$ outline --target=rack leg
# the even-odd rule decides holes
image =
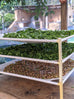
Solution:
[[[58,40],[58,45],[59,57],[59,81],[60,93],[60,99],[63,99],[63,78],[62,77],[63,71],[62,58],[62,42],[60,37]]]
[[[60,86],[60,99],[63,99],[63,84],[61,82],[59,88]]]

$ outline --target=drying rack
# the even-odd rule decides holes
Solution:
[[[8,75],[12,76],[17,77],[28,79],[41,82],[50,84],[59,86],[60,88],[60,99],[63,99],[63,85],[70,76],[74,71],[74,68],[67,74],[63,77],[62,75],[63,73],[63,63],[64,63],[69,59],[73,56],[71,55],[74,55],[74,52],[68,56],[66,58],[62,59],[62,42],[63,42],[69,39],[70,38],[74,37],[74,35],[70,36],[69,36],[65,38],[61,38],[49,40],[45,39],[26,39],[12,38],[0,38],[0,40],[16,41],[17,41],[25,43],[25,42],[30,43],[48,43],[49,42],[58,43],[58,49],[59,57],[59,61],[55,61],[51,60],[52,61],[39,59],[30,58],[22,57],[14,56],[4,55],[0,55],[0,57],[12,58],[19,59],[27,60],[40,62],[47,63],[51,63],[58,64],[59,67],[59,84],[58,82],[54,82],[54,80],[58,79],[58,78],[52,79],[43,79],[31,77],[17,74],[9,73],[1,71],[0,72],[1,74]]]

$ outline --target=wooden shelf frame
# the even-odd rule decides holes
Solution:
[[[15,59],[13,58],[18,59],[27,60],[31,61],[35,61],[45,63],[50,63],[59,64],[59,62],[58,61],[50,60],[52,61],[39,59],[32,58],[22,57],[16,56],[4,55],[0,55],[0,57],[12,58]]]
[[[73,37],[74,37],[74,35],[64,38],[61,38],[49,40],[45,39],[26,39],[12,38],[0,38],[0,40],[1,40],[16,41],[26,43],[24,42],[29,43],[50,43],[48,42],[58,43],[58,49],[59,57],[59,61],[55,61],[51,60],[52,61],[39,59],[30,58],[22,57],[14,56],[4,55],[0,55],[0,57],[4,57],[11,58],[20,59],[34,61],[42,62],[47,63],[52,63],[60,65],[59,66],[59,79],[58,77],[59,81],[59,83],[57,82],[53,82],[50,78],[49,80],[45,79],[41,79],[32,77],[26,76],[15,74],[5,72],[1,71],[0,72],[1,74],[8,75],[16,77],[19,77],[28,79],[42,82],[51,84],[55,85],[59,85],[60,91],[60,99],[63,99],[63,85],[73,72],[74,70],[73,68],[67,75],[63,77],[62,74],[63,76],[63,63],[67,61],[67,60],[71,58],[72,55],[74,55],[74,52],[70,55],[63,59],[62,58],[62,42],[63,42]]]
[[[0,38],[0,40],[4,40],[13,41],[23,42],[24,44],[24,42],[29,43],[47,43],[51,42],[55,43],[59,41],[55,39],[51,40],[45,39],[25,39],[13,38]]]
[[[45,39],[30,39],[18,38],[0,38],[0,40],[4,40],[13,41],[23,42],[32,43],[48,43],[53,42],[54,43],[58,43],[58,39],[49,39],[51,40]],[[63,42],[73,37],[74,37],[74,35],[72,35],[64,38],[60,38],[61,40],[61,42]]]
[[[21,75],[12,73],[8,73],[6,72],[0,71],[1,74],[8,75],[10,76],[23,78],[36,81],[45,83],[55,85],[59,86],[58,85],[58,83],[53,81],[50,79],[46,80],[48,79],[41,79],[32,77]]]

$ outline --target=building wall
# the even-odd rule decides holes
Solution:
[[[55,14],[49,14],[49,22],[53,22],[51,21],[55,22],[59,20],[61,20],[61,9],[60,8],[58,9],[53,9],[54,13]],[[50,9],[49,12],[51,11]]]
[[[21,24],[21,28],[26,27],[28,27],[31,22],[32,17],[35,16],[35,13],[28,12],[22,9],[16,9],[15,12],[15,21],[13,23],[15,24],[13,24],[9,27],[8,31],[11,31],[12,29],[12,33],[13,32],[19,29]],[[48,26],[47,25],[48,29],[55,30],[59,29],[60,23],[59,23],[61,19],[61,8],[53,8],[48,10],[50,11],[48,12],[53,11],[54,11],[54,14],[49,14],[48,17],[47,23],[48,22],[47,24]],[[43,16],[40,16],[41,21],[40,19],[39,22],[40,20],[40,29],[44,28],[43,26],[43,22],[46,28],[46,16],[43,20]],[[44,21],[45,21],[45,22],[44,23]],[[58,28],[57,29],[57,27],[58,27]]]
[[[73,10],[71,6],[69,6],[68,9],[68,26],[72,26],[73,18]]]
[[[21,22],[26,21],[30,21],[30,17],[31,19],[32,15],[35,15],[33,13],[29,12],[28,12],[24,10],[18,9],[20,10],[15,10],[15,20],[17,20],[19,22],[23,21]]]
[[[54,13],[55,14],[49,14],[48,18],[49,17],[48,23],[49,21],[49,27],[47,27],[51,30],[59,30],[60,28],[61,16],[61,9],[59,8],[60,9],[55,8],[57,9],[53,9]],[[50,10],[49,9],[49,11],[50,11]]]

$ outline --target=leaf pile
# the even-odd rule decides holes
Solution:
[[[48,79],[55,78],[59,77],[59,66],[58,66],[54,64],[43,63],[37,62],[29,61],[21,60],[23,61],[18,61],[13,64],[11,64],[6,67],[5,66],[4,72],[14,73],[17,74],[24,75],[28,76],[33,77],[44,79]],[[74,66],[74,61],[71,62],[71,60],[66,61],[63,65],[63,75],[64,75],[70,71],[71,71]],[[72,65],[73,63],[73,67]]]
[[[12,33],[4,34],[4,37],[13,38],[21,38],[34,39],[56,39],[60,37],[60,38],[64,38],[74,34],[74,30],[68,31],[62,31],[64,30],[60,31],[53,31],[49,30],[47,31],[35,30],[37,29],[28,28],[27,30],[23,31],[19,31],[16,33]]]
[[[1,48],[0,50],[0,54],[5,55],[19,56],[24,57],[34,58],[48,60],[58,60],[58,44],[56,43],[42,43],[40,44],[25,44],[13,46],[6,48]],[[69,55],[73,52],[74,52],[74,44],[70,43],[64,43],[62,44],[63,48],[62,51],[63,49],[63,58],[67,57]]]

